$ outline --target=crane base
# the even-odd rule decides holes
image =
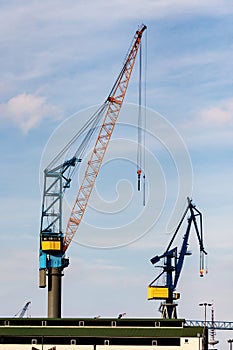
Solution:
[[[162,318],[167,319],[177,319],[177,309],[176,309],[178,304],[168,303],[161,303],[159,310],[161,312],[162,316]]]
[[[61,283],[63,274],[61,270],[58,268],[52,268],[48,269],[48,318],[61,318]]]

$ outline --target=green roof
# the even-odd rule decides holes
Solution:
[[[106,338],[129,337],[135,338],[158,337],[197,337],[197,333],[202,334],[203,330],[203,327],[184,327],[185,320],[181,319],[175,320],[153,319],[86,319],[48,319],[32,318],[24,319],[8,318],[6,319],[0,318],[0,336],[4,336],[6,337],[13,336],[17,337],[24,336],[29,337],[44,336],[77,337],[102,337]]]

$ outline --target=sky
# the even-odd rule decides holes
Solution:
[[[51,155],[56,155],[74,133],[78,131],[100,104],[104,102],[122,67],[128,48],[139,25],[143,23],[147,25],[142,44],[143,68],[143,99],[146,121],[145,153],[146,195],[146,206],[142,206],[142,193],[137,192],[136,166],[138,95],[138,61],[135,65],[116,131],[110,144],[92,196],[77,235],[68,250],[71,265],[64,271],[62,313],[64,317],[114,317],[126,311],[126,317],[159,317],[159,303],[147,300],[147,286],[155,277],[157,272],[150,262],[151,258],[164,252],[171,238],[171,233],[185,209],[188,195],[203,214],[205,247],[208,253],[208,273],[203,279],[199,278],[199,247],[193,230],[189,241],[193,255],[186,259],[177,290],[181,295],[177,316],[191,320],[203,320],[204,310],[198,305],[202,302],[214,303],[216,320],[233,321],[232,291],[233,287],[232,270],[233,256],[232,219],[233,197],[232,182],[233,104],[232,61],[233,47],[233,4],[231,0],[185,1],[181,0],[107,1],[29,1],[4,1],[0,2],[0,77],[0,141],[2,157],[0,179],[2,268],[1,277],[0,316],[14,316],[28,300],[32,302],[30,312],[32,317],[47,315],[47,291],[38,288],[38,259],[42,174]],[[226,347],[226,339],[233,337],[231,330],[216,334],[221,338],[220,349]],[[74,183],[67,198],[68,208],[79,188]],[[211,318],[209,309],[206,317]]]

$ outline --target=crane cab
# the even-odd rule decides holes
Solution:
[[[48,252],[53,251],[62,251],[63,239],[61,235],[60,234],[42,233],[41,246],[42,251]]]

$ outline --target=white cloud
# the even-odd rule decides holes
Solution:
[[[206,125],[219,126],[229,125],[228,124],[233,121],[233,99],[225,101],[218,106],[210,107],[202,110],[199,114],[199,120],[202,124]]]
[[[213,147],[227,147],[227,149],[232,146],[233,134],[233,97],[232,99],[224,100],[217,105],[213,105],[203,109],[196,112],[196,116],[192,119],[180,125],[180,129],[186,134],[185,140],[189,142],[188,143],[189,147],[192,145],[196,147],[200,147],[207,146],[207,148]]]
[[[44,97],[23,93],[10,99],[4,104],[0,104],[0,111],[1,115],[0,118],[9,120],[18,127],[26,134],[32,129],[38,126],[43,119],[48,118],[58,119],[60,114],[58,109],[56,106],[48,104],[45,97]]]

